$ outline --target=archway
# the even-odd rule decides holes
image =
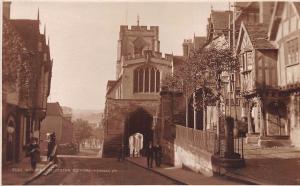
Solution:
[[[142,154],[144,154],[145,148],[147,148],[149,144],[150,140],[152,143],[153,139],[153,134],[152,125],[153,119],[152,115],[142,108],[139,108],[133,112],[129,114],[125,122],[124,135],[124,139],[123,139],[125,150],[126,148],[126,154],[129,155],[129,137],[133,135],[134,134],[139,133],[143,135],[143,143]]]

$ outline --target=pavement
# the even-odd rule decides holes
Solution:
[[[205,184],[209,185],[212,184],[216,185],[225,184],[229,185],[236,184],[247,184],[270,185],[300,185],[300,148],[292,147],[293,146],[286,147],[264,148],[258,147],[258,145],[254,145],[244,144],[244,155],[246,166],[242,168],[229,170],[221,176],[217,177],[207,177],[199,173],[194,172],[177,167],[173,167],[169,165],[163,165],[159,168],[155,167],[148,170],[151,170],[165,176],[184,184]],[[147,169],[146,158],[127,158],[127,160]]]
[[[52,162],[47,162],[46,157],[42,156],[41,159],[42,160],[39,164],[38,162],[35,172],[32,172],[31,168],[30,159],[29,157],[24,158],[21,162],[13,164],[9,164],[5,165],[2,166],[2,184],[5,185],[23,185],[35,179],[39,176],[54,163]]]
[[[300,172],[299,174],[300,166],[300,148],[292,147],[293,146],[285,147],[265,148],[261,148],[256,145],[252,145],[246,144],[244,147],[244,155],[246,166],[243,168],[232,170],[230,170],[224,175],[234,179],[243,180],[253,184],[274,185],[300,185]]]
[[[59,158],[61,161],[56,169],[50,174],[46,176],[43,175],[29,183],[32,185],[176,185],[180,183],[158,174],[126,161],[118,161],[117,158],[91,158],[80,156],[82,157],[61,157]]]
[[[153,161],[153,168],[149,169],[148,167],[147,169],[147,160],[144,156],[139,158],[126,158],[126,160],[132,163],[161,175],[185,185],[239,185],[244,184],[246,183],[241,181],[231,180],[232,179],[226,177],[212,176],[211,177],[205,176],[200,173],[198,173],[178,167],[170,166],[172,165],[163,164],[159,167],[155,167],[155,163]]]

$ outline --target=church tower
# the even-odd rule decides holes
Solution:
[[[157,26],[150,26],[150,29],[147,29],[147,26],[140,26],[139,23],[139,19],[138,22],[136,26],[131,26],[131,28],[129,28],[125,25],[120,25],[120,30],[118,44],[117,64],[116,77],[119,78],[122,73],[121,72],[121,66],[122,60],[124,60],[130,58],[135,58],[139,56],[143,56],[144,52],[148,50],[152,51],[152,53],[159,53],[160,51],[159,31],[159,27]]]

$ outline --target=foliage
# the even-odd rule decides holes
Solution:
[[[239,61],[230,48],[227,42],[219,43],[215,43],[213,42],[208,45],[196,51],[192,51],[192,55],[188,58],[182,64],[175,67],[173,74],[168,75],[163,81],[163,86],[167,86],[169,90],[178,90],[183,92],[187,97],[191,97],[195,91],[197,95],[201,95],[202,99],[196,98],[196,104],[194,107],[198,108],[202,105],[215,101],[220,98],[220,90],[222,83],[222,75],[225,73],[229,74],[234,72],[239,69]],[[202,93],[198,93],[199,90],[202,90]]]
[[[104,136],[103,129],[102,127],[98,127],[94,129],[93,132],[93,136],[99,139],[103,139],[103,134]]]
[[[92,135],[93,137],[93,130],[91,126],[89,125],[88,121],[80,119],[78,119],[74,121],[75,138],[75,141],[80,143],[85,140],[91,137]]]

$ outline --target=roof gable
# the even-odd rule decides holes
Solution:
[[[284,14],[287,7],[285,6],[289,5],[293,8],[294,12],[299,19],[300,17],[300,2],[276,2],[275,5],[271,20],[270,27],[269,25],[268,35],[270,39],[271,40],[275,40],[277,36],[279,27],[285,15]]]
[[[57,102],[53,102],[55,103],[47,103],[47,109],[46,113],[47,115],[58,116],[62,116],[63,114],[62,108],[61,108],[59,103]]]
[[[229,16],[232,16],[232,12],[228,11],[213,11],[212,9],[211,16],[211,20],[214,30],[223,30],[228,29],[229,21]]]
[[[254,49],[276,49],[270,42],[268,38],[268,25],[266,24],[261,23],[252,25],[242,23],[238,43],[238,48],[237,52],[238,51],[242,48],[240,48],[243,42],[243,38],[245,37],[245,33],[247,35]]]

